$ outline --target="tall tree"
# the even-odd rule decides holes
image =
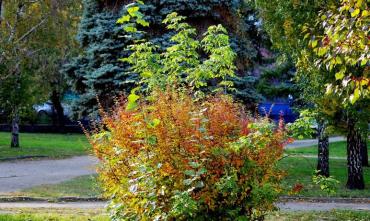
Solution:
[[[253,0],[261,18],[264,28],[270,37],[274,47],[278,49],[282,54],[282,56],[296,65],[301,58],[302,51],[307,48],[307,41],[304,40],[304,33],[302,33],[302,28],[304,24],[314,22],[318,15],[320,10],[328,3],[335,1],[303,1],[299,0],[295,1],[275,0]],[[320,133],[318,141],[318,159],[317,168],[320,169],[319,174],[329,176],[329,154],[328,136],[326,132],[326,127],[328,123],[324,113],[325,106],[322,107],[324,90],[323,84],[327,80],[320,76],[322,71],[318,70],[308,63],[303,61],[300,65],[305,67],[301,69],[297,68],[297,82],[301,91],[301,98],[312,108],[321,113],[316,115],[316,121],[319,123]],[[308,70],[319,77],[306,77],[304,73]],[[302,77],[300,70],[304,70]]]
[[[51,48],[59,48],[58,42],[64,44],[59,40],[63,34],[54,36],[52,31],[63,30],[64,26],[57,26],[57,19],[65,12],[57,13],[65,1],[47,0],[36,0],[32,1],[26,0],[14,0],[10,1],[3,1],[1,5],[2,19],[0,33],[0,106],[10,117],[12,124],[12,132],[11,147],[19,147],[19,119],[31,111],[34,104],[47,99],[48,95],[47,91],[44,86],[49,77],[45,76],[46,71],[42,71],[44,67],[50,68],[52,64],[51,54],[46,51]]]
[[[361,158],[360,142],[356,141],[360,138],[359,126],[355,123],[362,119],[369,119],[362,114],[368,112],[366,101],[360,105],[354,105],[357,100],[368,95],[367,88],[369,84],[367,66],[369,53],[367,36],[368,12],[366,1],[317,1],[313,2],[303,1],[283,1],[275,0],[275,4],[271,4],[271,1],[255,0],[264,20],[267,30],[278,47],[282,50],[288,51],[292,49],[302,73],[303,78],[309,79],[303,87],[312,89],[312,82],[320,75],[322,86],[328,84],[327,93],[323,93],[322,87],[314,93],[319,96],[311,96],[319,99],[313,102],[318,105],[321,99],[334,91],[337,96],[333,96],[339,103],[335,107],[346,110],[343,117],[348,123],[347,127],[348,137],[348,164],[349,170],[347,188],[363,188],[362,169],[358,162]],[[316,35],[311,37],[309,47],[307,41],[312,33],[302,32],[302,29],[313,31]],[[313,30],[309,28],[313,24],[319,24]],[[274,6],[278,4],[279,9]],[[325,109],[320,110],[325,113]]]
[[[77,43],[75,39],[82,10],[82,1],[68,0],[61,1],[52,1],[50,9],[53,16],[48,21],[44,28],[38,32],[39,40],[44,42],[45,47],[38,53],[38,64],[39,68],[37,71],[42,77],[43,83],[44,81],[43,88],[53,105],[53,112],[56,113],[52,115],[53,125],[58,127],[59,131],[63,131],[65,123],[64,118],[64,110],[61,102],[64,94],[68,88],[65,77],[60,71],[62,65],[71,57],[79,52]]]
[[[362,136],[367,133],[360,132],[368,129],[368,125],[361,122],[369,119],[368,113],[370,112],[370,80],[369,76],[370,72],[370,44],[369,33],[370,15],[368,1],[360,0],[341,0],[339,6],[322,10],[317,19],[317,25],[313,28],[306,28],[311,34],[310,46],[316,55],[315,62],[315,66],[327,68],[329,81],[327,88],[327,94],[333,94],[338,97],[346,113],[348,136],[347,134],[348,176],[347,187],[350,189],[364,189],[364,184],[362,164]]]
[[[32,45],[35,43],[33,40],[34,35],[46,21],[49,15],[41,6],[39,1],[13,0],[15,1],[6,1],[2,2],[2,19],[0,33],[0,38],[1,44],[0,53],[1,75],[0,90],[1,107],[7,111],[11,116],[12,120],[12,130],[11,147],[19,147],[19,122],[20,114],[30,107],[32,102],[37,98],[33,95],[36,88],[30,85],[35,81],[37,77],[33,75],[31,71],[34,67],[30,58],[39,50]]]

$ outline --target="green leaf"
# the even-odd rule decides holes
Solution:
[[[133,17],[137,17],[137,12],[138,12],[140,8],[137,6],[133,6],[135,7],[131,7],[127,9],[128,13]]]
[[[310,33],[306,33],[308,34],[305,34],[304,39],[308,39],[309,38],[311,34]]]
[[[323,47],[322,47],[318,49],[318,56],[320,56],[320,57],[324,55],[325,55],[328,50],[327,48]]]
[[[318,45],[318,41],[316,40],[314,40],[314,42],[313,40],[311,44],[312,48],[314,48]]]
[[[342,80],[343,79],[345,75],[344,76],[344,72],[341,71],[335,74],[336,81],[337,80]]]
[[[194,170],[185,170],[184,174],[188,176],[195,176],[196,174]]]
[[[148,22],[143,19],[140,18],[136,20],[137,23],[145,27],[148,27],[149,26],[149,22]]]
[[[350,102],[353,104],[357,102],[358,99],[359,101],[360,95],[360,89],[358,88],[356,88],[354,92],[350,97]]]
[[[193,168],[198,168],[202,165],[196,162],[189,162],[189,165]]]
[[[135,25],[131,24],[126,24],[128,25],[124,25],[124,27],[123,27],[125,31],[130,33],[137,32],[137,28],[133,26]]]
[[[128,104],[127,102],[126,110],[130,111],[136,109],[138,105],[137,102],[137,100],[141,97],[135,94],[136,93],[131,93],[128,97]]]
[[[204,168],[202,168],[198,171],[197,172],[198,177],[199,175],[203,175],[203,174],[207,173],[207,169],[203,167]]]
[[[356,9],[351,13],[351,17],[357,17],[355,16],[359,15],[360,11],[360,9],[356,8],[358,9]]]
[[[153,128],[157,127],[160,123],[161,121],[159,119],[155,119],[151,121],[148,125],[149,128]]]
[[[154,136],[151,136],[147,138],[147,142],[148,144],[153,146],[157,144],[157,137],[153,135]]]
[[[338,55],[336,58],[336,64],[342,64],[342,60]]]
[[[117,20],[117,24],[122,24],[126,22],[129,22],[131,17],[130,15],[125,15],[123,16]]]
[[[333,88],[331,84],[329,84],[328,86],[327,84],[326,93],[327,94],[332,94],[333,92]]]
[[[368,14],[370,14],[368,10],[363,10],[362,13],[362,17],[366,17],[370,15]]]
[[[361,66],[365,66],[367,64],[368,60],[369,59],[363,59],[361,62]]]

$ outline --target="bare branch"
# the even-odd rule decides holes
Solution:
[[[18,6],[16,14],[16,18],[13,26],[10,25],[10,23],[7,23],[8,26],[11,27],[10,34],[8,40],[8,42],[12,42],[14,40],[15,32],[16,34],[17,25],[20,19],[22,10],[23,10],[24,4],[20,4],[22,3],[18,4]]]
[[[26,33],[15,42],[16,43],[20,42],[24,40],[30,35],[38,29],[41,25],[47,21],[48,17],[48,16],[46,17],[39,22],[38,24],[33,27]]]

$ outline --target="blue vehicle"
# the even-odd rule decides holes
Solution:
[[[281,116],[283,117],[285,123],[292,123],[298,118],[298,114],[293,111],[291,104],[291,102],[275,102],[277,103],[269,102],[265,102],[263,103],[259,103],[258,107],[258,111],[261,116],[268,116],[268,117],[276,122],[278,122]]]

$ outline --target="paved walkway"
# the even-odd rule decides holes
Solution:
[[[299,202],[293,201],[291,202],[278,203],[277,206],[283,211],[329,211],[334,209],[339,210],[349,210],[366,211],[370,211],[370,204],[362,203],[343,203],[321,202]],[[82,202],[60,203],[36,202],[16,202],[14,203],[0,203],[0,212],[2,211],[18,209],[24,208],[31,209],[86,209],[104,209],[106,202]]]
[[[95,173],[95,166],[97,162],[96,158],[89,156],[81,156],[67,159],[57,160],[12,161],[0,163],[0,195],[6,193],[18,191],[27,188],[44,184],[56,184],[80,176],[94,174]]]
[[[286,149],[300,148],[304,147],[313,146],[318,144],[318,140],[316,139],[308,139],[306,140],[297,140],[292,143],[293,144],[288,144],[286,147]],[[344,141],[347,139],[344,137],[330,137],[329,140],[330,144],[332,142]]]

